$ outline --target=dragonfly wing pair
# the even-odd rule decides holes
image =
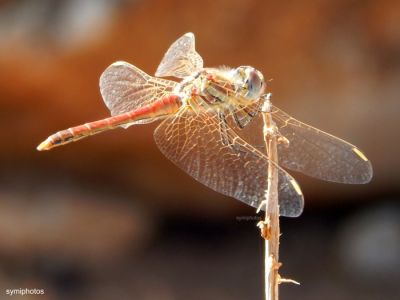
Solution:
[[[177,84],[176,82],[154,77],[147,74],[138,68],[124,61],[119,61],[110,65],[102,74],[100,78],[100,91],[105,103],[112,115],[117,115],[131,111],[152,103],[157,100],[167,95],[172,93]],[[156,72],[156,76],[160,77],[171,76],[179,78],[183,78],[203,68],[203,61],[201,57],[195,50],[195,39],[193,33],[187,33],[172,44],[164,56]],[[130,124],[147,123],[155,121],[155,119],[146,119]]]

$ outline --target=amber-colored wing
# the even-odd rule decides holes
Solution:
[[[265,198],[267,186],[267,172],[269,161],[266,156],[237,136],[230,127],[225,127],[225,133],[230,144],[221,142],[221,121],[217,114],[210,111],[201,110],[195,113],[188,107],[183,107],[177,115],[164,120],[156,130],[154,136],[156,142],[162,153],[178,166],[201,183],[218,192],[235,198],[254,207],[258,207]],[[280,213],[284,216],[295,217],[301,214],[304,203],[303,196],[297,182],[284,170],[277,166],[279,175],[279,195]]]
[[[126,62],[119,61],[110,65],[103,73],[100,78],[100,90],[105,103],[112,115],[118,115],[142,107],[155,101],[172,92],[177,83],[173,81],[156,78],[147,74],[138,68]],[[137,123],[146,123],[156,120],[154,119],[142,121],[138,121]]]

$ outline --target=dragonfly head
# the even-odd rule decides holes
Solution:
[[[233,78],[236,83],[236,92],[240,94],[244,99],[250,101],[250,102],[257,101],[262,94],[263,94],[265,89],[265,85],[264,78],[261,72],[249,66],[241,66],[233,70]]]

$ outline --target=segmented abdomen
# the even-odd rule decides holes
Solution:
[[[69,128],[58,132],[50,136],[42,143],[38,146],[38,150],[48,150],[56,146],[58,146],[73,142],[88,136],[92,135],[124,125],[138,121],[151,118],[155,118],[172,114],[178,110],[182,104],[181,98],[176,95],[168,95],[153,103],[131,111],[104,119]]]

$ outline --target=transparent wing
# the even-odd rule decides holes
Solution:
[[[355,184],[366,183],[371,180],[373,172],[371,164],[364,154],[355,146],[345,141],[301,122],[295,119],[278,108],[273,106],[272,113],[274,121],[280,134],[288,140],[289,144],[282,143],[278,145],[278,150],[279,164],[284,167],[323,180],[341,183]],[[259,146],[263,144],[262,138],[253,134],[263,129],[263,121],[260,113],[250,123],[247,127],[237,132],[240,136],[253,145]]]
[[[156,71],[155,76],[159,77],[172,76],[180,78],[183,78],[193,73],[194,72],[203,68],[203,61],[200,55],[196,52],[195,47],[195,38],[193,33],[186,33],[172,44],[164,56],[161,62]]]
[[[201,183],[218,192],[235,198],[254,207],[258,207],[265,198],[265,194],[267,187],[267,170],[269,162],[268,158],[236,135],[232,128],[226,127],[225,132],[231,142],[229,145],[222,143],[221,138],[219,119],[217,115],[203,110],[195,113],[188,107],[184,107],[178,114],[163,121],[154,133],[155,140],[162,153],[178,166]],[[284,216],[293,217],[300,215],[303,209],[304,201],[301,191],[296,181],[285,171],[277,166],[279,175],[279,194],[280,214]]]
[[[139,108],[152,102],[172,92],[177,83],[172,81],[152,77],[136,67],[126,62],[119,61],[110,65],[103,73],[100,78],[100,90],[105,103],[112,115],[118,115]],[[156,119],[150,119],[152,120],[139,121],[136,123],[148,123],[153,121]]]

